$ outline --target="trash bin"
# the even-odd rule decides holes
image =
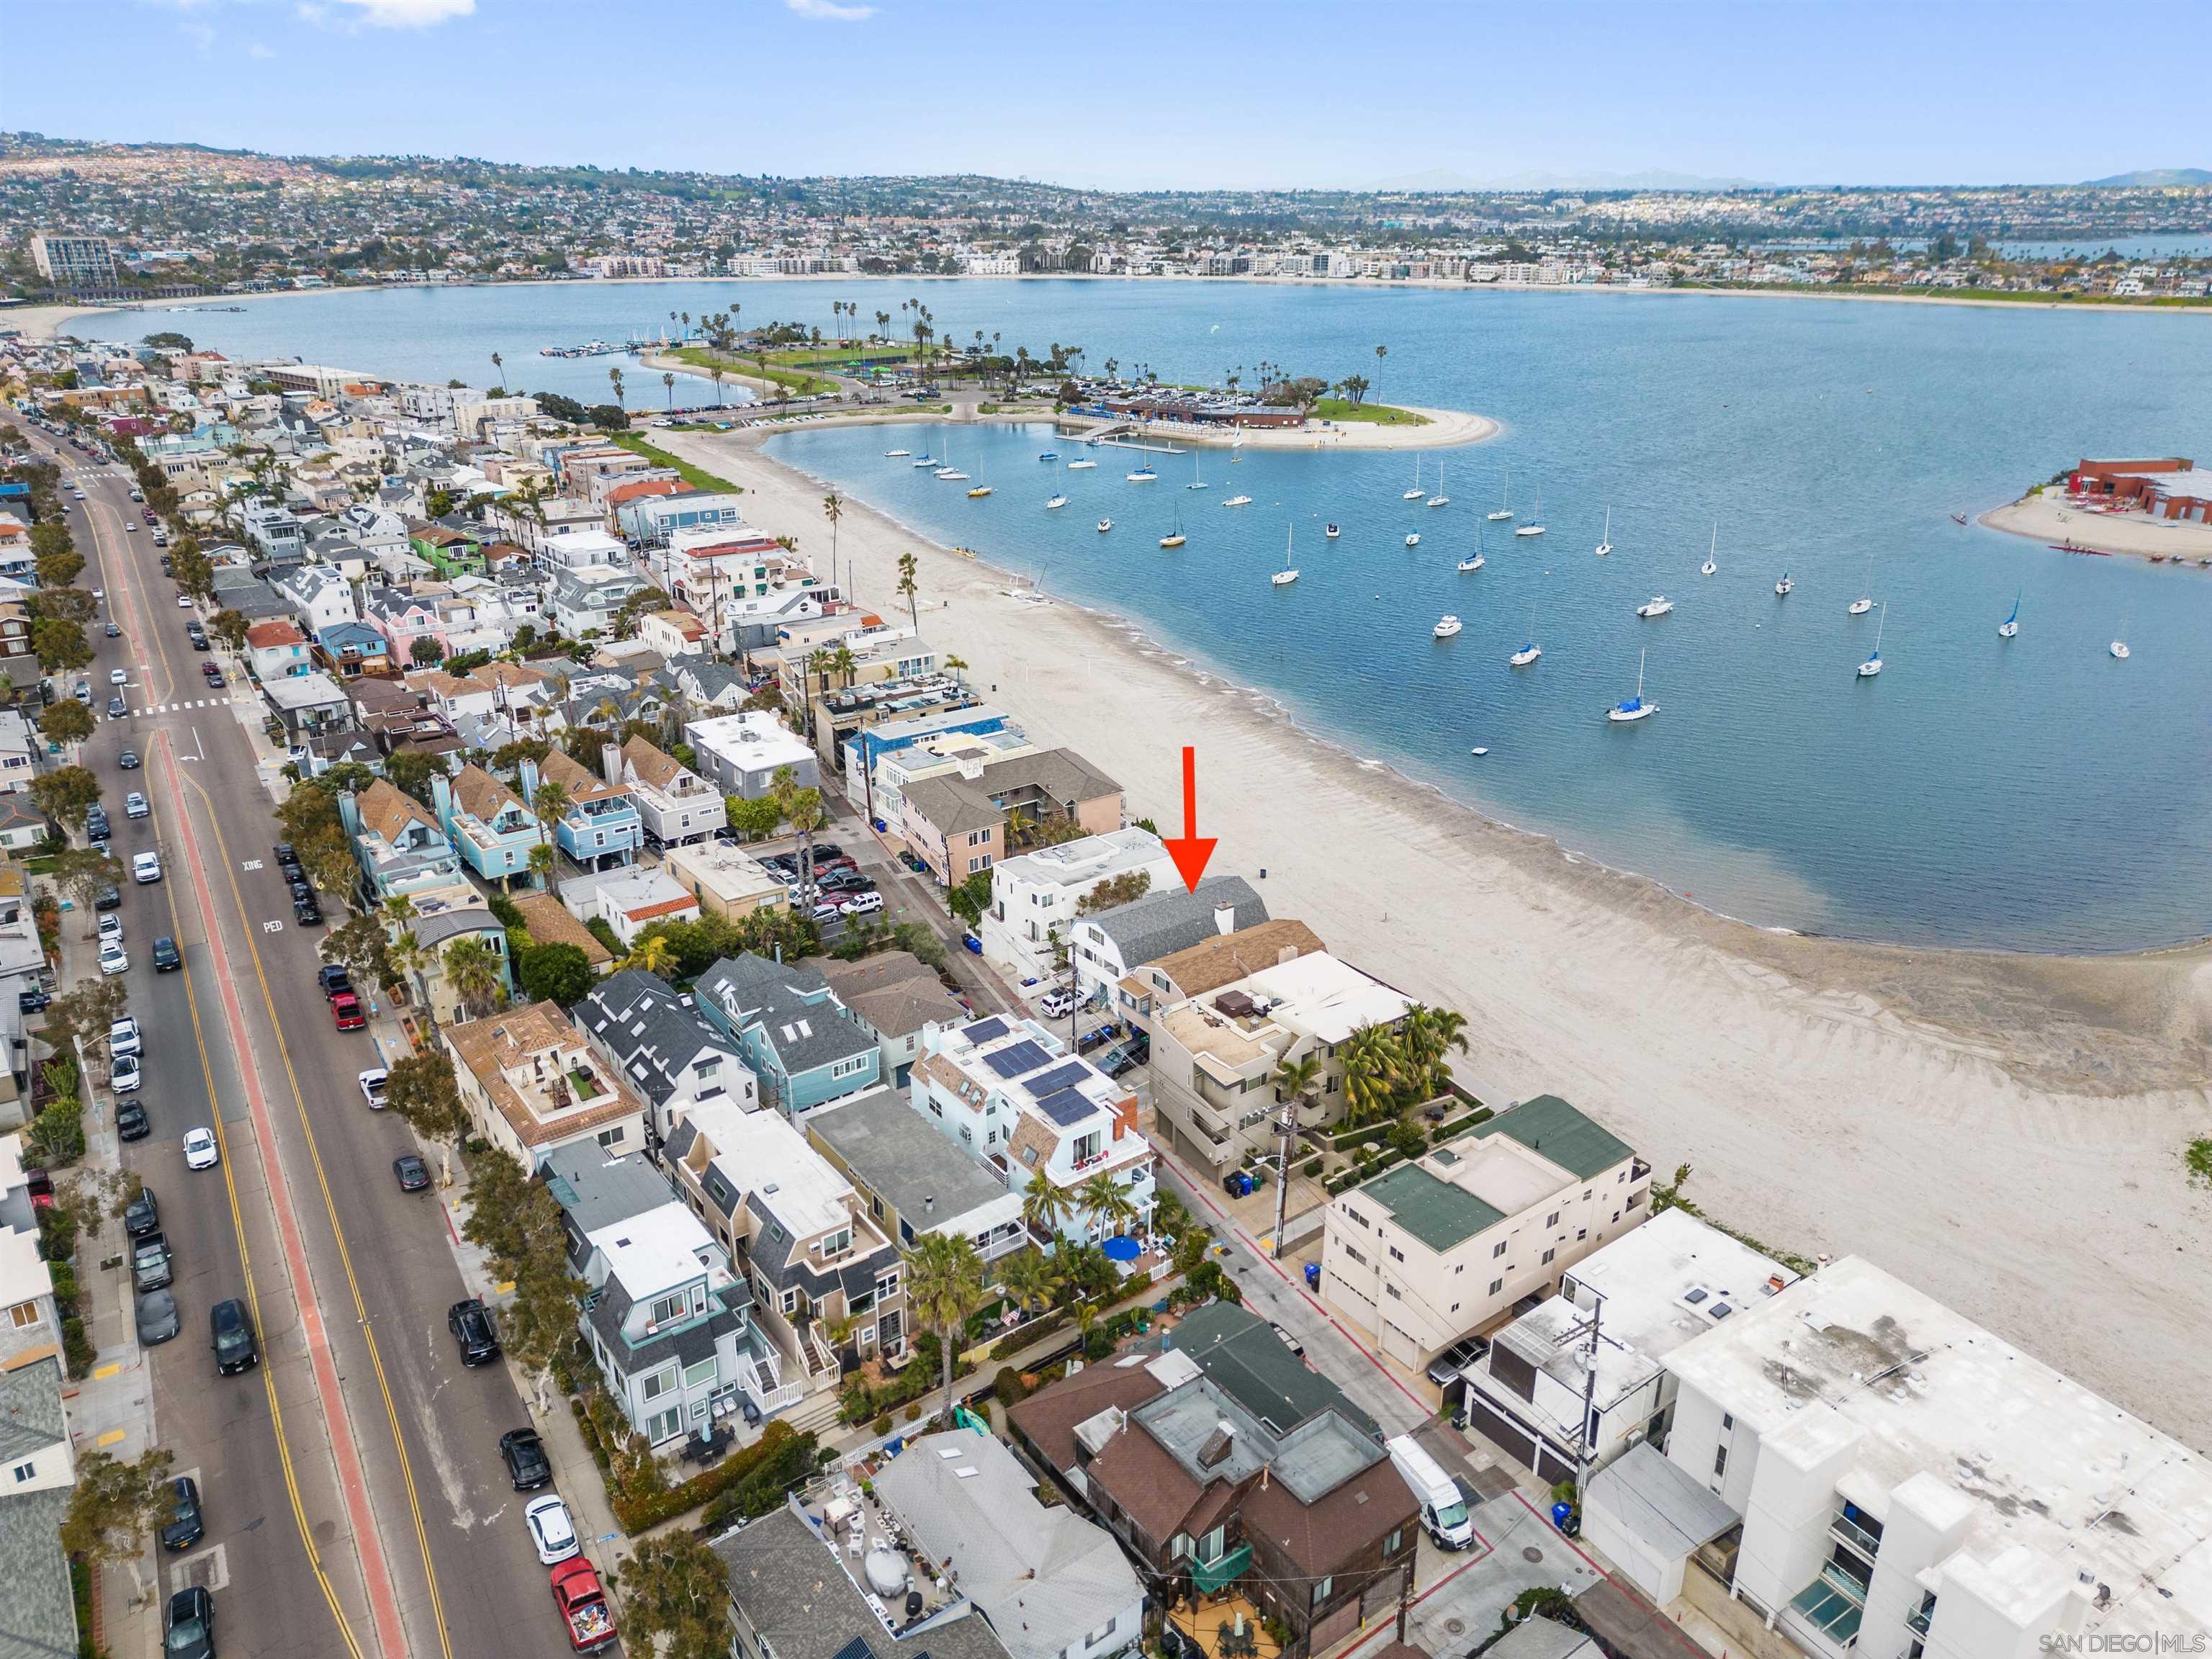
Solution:
[[[1308,1288],[1318,1289],[1321,1275],[1319,1265],[1314,1262],[1307,1262],[1304,1267],[1304,1274]]]

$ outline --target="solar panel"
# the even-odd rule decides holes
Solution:
[[[1070,1060],[1038,1077],[1028,1079],[1024,1085],[1034,1095],[1041,1097],[1087,1079],[1091,1074],[1090,1067],[1079,1062]]]
[[[1006,1034],[1010,1028],[1003,1020],[996,1017],[989,1017],[963,1028],[963,1036],[972,1042],[979,1044],[991,1041]]]
[[[872,1659],[872,1651],[864,1638],[855,1638],[838,1650],[832,1659]]]
[[[985,1056],[990,1066],[1003,1079],[1011,1079],[1040,1068],[1051,1061],[1050,1053],[1034,1042],[1025,1039]]]
[[[1094,1103],[1073,1089],[1063,1089],[1038,1100],[1037,1105],[1054,1122],[1062,1127],[1071,1127],[1085,1120],[1098,1109]]]

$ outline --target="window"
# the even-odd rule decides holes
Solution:
[[[1357,1249],[1348,1244],[1340,1246],[1344,1254],[1364,1267],[1368,1265],[1367,1258]]]
[[[599,1145],[606,1149],[611,1150],[623,1144],[625,1138],[625,1130],[618,1125],[599,1133],[596,1138]]]
[[[685,1368],[684,1374],[684,1383],[688,1389],[710,1386],[716,1381],[718,1371],[718,1362],[714,1357],[710,1356]]]
[[[1728,1457],[1729,1447],[1723,1443],[1717,1447],[1714,1468],[1714,1474],[1717,1479],[1724,1475]]]
[[[1225,1526],[1218,1526],[1204,1535],[1199,1541],[1195,1557],[1201,1565],[1210,1565],[1219,1560],[1225,1553]]]
[[[1543,1252],[1541,1259],[1541,1265],[1549,1265],[1553,1260],[1556,1254],[1555,1249],[1548,1249]]]
[[[1403,1535],[1403,1528],[1394,1530],[1386,1536],[1383,1553],[1387,1556],[1396,1554],[1401,1547]]]
[[[43,1315],[37,1301],[27,1301],[12,1305],[9,1310],[11,1324],[18,1329],[41,1323]]]
[[[1498,1294],[1502,1291],[1503,1280],[1501,1279],[1491,1280],[1487,1294],[1493,1297]]]
[[[1178,1560],[1188,1558],[1191,1551],[1191,1540],[1188,1534],[1178,1533],[1170,1540],[1169,1551],[1171,1560]]]
[[[1388,1246],[1388,1252],[1391,1258],[1402,1262],[1406,1259],[1402,1252],[1394,1246]]]
[[[887,1298],[897,1295],[900,1288],[900,1274],[894,1271],[878,1277],[876,1286],[876,1294],[879,1299]]]
[[[649,1404],[677,1387],[677,1371],[673,1364],[664,1366],[644,1377],[640,1386],[640,1398]]]
[[[1395,1285],[1386,1283],[1384,1288],[1387,1295],[1395,1299],[1402,1299],[1402,1293]]]
[[[35,1461],[27,1461],[14,1466],[11,1473],[14,1480],[20,1484],[29,1480],[33,1478],[36,1473]]]
[[[1510,1240],[1502,1240],[1494,1245],[1492,1252],[1493,1260],[1502,1257],[1505,1254]]]
[[[659,1326],[683,1318],[689,1305],[686,1293],[680,1291],[656,1298],[650,1306],[648,1318],[651,1325]]]
[[[834,1255],[842,1254],[852,1247],[852,1231],[848,1226],[824,1237],[821,1244],[822,1253],[825,1255]]]
[[[1363,1214],[1347,1206],[1344,1212],[1346,1217],[1352,1224],[1364,1229],[1367,1228],[1370,1224]]]
[[[1554,1211],[1547,1216],[1545,1224],[1547,1227],[1555,1227],[1559,1224],[1561,1212]]]
[[[1085,1647],[1095,1646],[1109,1638],[1115,1632],[1118,1620],[1118,1614],[1109,1618],[1106,1624],[1085,1636]]]
[[[793,1316],[796,1313],[798,1293],[795,1287],[783,1290],[781,1298],[781,1308],[785,1316]]]
[[[1324,1577],[1313,1586],[1310,1605],[1316,1608],[1322,1607],[1328,1598],[1333,1589],[1333,1577]]]
[[[710,1059],[697,1062],[694,1069],[696,1077],[702,1082],[717,1075],[720,1063],[719,1060]]]

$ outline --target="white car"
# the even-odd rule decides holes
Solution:
[[[110,681],[112,685],[120,687],[128,684],[128,673],[125,669],[118,667],[110,671]]]
[[[118,1094],[137,1091],[141,1086],[140,1061],[136,1054],[125,1054],[114,1057],[112,1075],[112,1088]]]
[[[541,1563],[550,1565],[580,1554],[580,1547],[570,1516],[562,1499],[556,1494],[548,1494],[532,1500],[525,1509],[525,1520]]]
[[[1048,1018],[1063,1018],[1073,1012],[1076,1001],[1072,993],[1063,989],[1056,989],[1048,993],[1038,1001],[1039,1011]]]
[[[117,1057],[143,1054],[143,1034],[135,1017],[125,1016],[112,1022],[108,1044],[111,1055]]]
[[[371,1067],[358,1073],[358,1085],[367,1103],[373,1109],[383,1109],[386,1104],[386,1093],[389,1073],[384,1067]]]
[[[843,913],[848,916],[862,915],[880,912],[883,908],[883,899],[880,891],[864,890],[847,896],[839,901]]]
[[[182,1148],[188,1170],[201,1170],[215,1167],[220,1161],[220,1147],[214,1133],[209,1127],[200,1127],[188,1130],[182,1139]]]
[[[134,881],[143,884],[160,882],[162,878],[162,871],[158,853],[149,851],[137,854],[133,860],[132,868]]]
[[[111,912],[101,916],[98,923],[97,938],[100,942],[113,941],[120,943],[124,937],[124,924],[119,915]]]
[[[100,970],[103,975],[117,975],[127,971],[130,964],[126,951],[120,942],[112,940],[102,943],[99,948],[98,961]]]
[[[134,791],[127,794],[125,805],[126,817],[131,819],[143,819],[150,815],[150,806],[143,793]]]

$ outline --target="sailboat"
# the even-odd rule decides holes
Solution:
[[[1186,544],[1187,538],[1182,529],[1178,513],[1176,516],[1171,532],[1159,539],[1158,545],[1164,549],[1179,548]]]
[[[1778,596],[1785,597],[1793,590],[1794,583],[1786,570],[1775,585],[1774,592]]]
[[[1607,556],[1613,550],[1609,534],[1610,507],[1606,509],[1604,532],[1600,543],[1595,550],[1595,556],[1601,557]]]
[[[954,466],[950,460],[949,453],[933,475],[941,481],[966,482],[970,476]]]
[[[1514,532],[1518,537],[1538,537],[1546,533],[1546,526],[1541,523],[1540,505],[1540,491],[1536,497],[1536,506],[1530,522],[1516,526]]]
[[[1417,456],[1415,479],[1412,486],[1401,493],[1401,500],[1411,501],[1423,499],[1427,493],[1422,486],[1420,481],[1420,458]]]
[[[1443,489],[1443,465],[1440,460],[1436,493],[1428,497],[1425,505],[1431,508],[1437,508],[1449,505],[1449,498]]]
[[[1701,575],[1710,576],[1715,574],[1717,568],[1717,525],[1716,520],[1712,532],[1712,538],[1708,556],[1700,568]]]
[[[1456,615],[1446,614],[1441,617],[1432,630],[1434,637],[1440,639],[1451,637],[1462,631],[1463,624]]]
[[[967,492],[969,498],[976,499],[986,497],[993,493],[992,487],[985,483],[978,483]]]
[[[1067,504],[1068,497],[1064,494],[1056,494],[1045,503],[1045,510],[1056,510],[1063,507]]]
[[[1148,462],[1140,462],[1138,467],[1126,475],[1126,481],[1133,483],[1148,483],[1157,480],[1158,473]]]
[[[1881,642],[1886,625],[1886,605],[1882,607],[1883,614],[1878,623],[1877,639],[1875,648],[1869,657],[1858,665],[1856,672],[1859,678],[1871,678],[1881,673],[1884,665],[1881,653]]]
[[[2131,653],[2124,638],[2127,625],[2124,623],[2120,635],[2113,638],[2108,647],[2109,653],[2115,659],[2126,660]]]
[[[1096,529],[1100,533],[1109,532],[1113,528],[1113,521],[1109,518],[1103,518],[1097,522]]]
[[[1286,529],[1285,565],[1284,569],[1273,574],[1270,580],[1273,585],[1279,587],[1288,586],[1297,581],[1299,573],[1291,564],[1291,550],[1294,531],[1294,525]]]
[[[1405,538],[1405,545],[1409,549],[1418,546],[1421,539],[1419,532],[1409,532]]]
[[[933,468],[940,463],[926,451],[921,454],[913,459],[910,465],[915,468]]]
[[[1848,607],[1848,614],[1854,617],[1863,615],[1873,607],[1874,603],[1869,594],[1863,592],[1862,596],[1852,601]],[[1869,574],[1871,564],[1871,554],[1869,557]]]
[[[1657,704],[1645,702],[1641,696],[1644,675],[1644,653],[1640,653],[1637,694],[1606,710],[1607,720],[1616,723],[1626,723],[1642,720],[1656,711]]]
[[[1516,667],[1528,665],[1537,661],[1542,654],[1540,647],[1534,639],[1534,629],[1536,614],[1536,604],[1532,600],[1531,617],[1528,636],[1521,648],[1508,658],[1510,665]]]
[[[1194,447],[1193,451],[1194,468],[1194,480],[1186,485],[1186,489],[1191,490],[1201,490],[1208,488],[1207,484],[1200,475],[1200,452]]]
[[[2016,592],[2015,604],[2007,619],[2000,626],[1997,632],[1999,638],[2008,640],[2016,637],[2019,632],[2018,613],[2020,605],[2020,594]]]
[[[1048,450],[1040,453],[1037,458],[1040,463],[1048,463],[1055,461],[1059,459],[1056,451]]]
[[[1480,543],[1480,526],[1479,523],[1478,527],[1478,545],[1474,554],[1459,561],[1457,569],[1462,573],[1468,573],[1480,569],[1486,562]]]
[[[1066,465],[1066,470],[1094,470],[1097,465],[1096,459],[1084,458],[1069,461]]]
[[[1488,521],[1501,521],[1510,520],[1514,516],[1510,507],[1510,468],[1504,472],[1504,481],[1502,491],[1500,508],[1487,514]]]
[[[904,448],[893,448],[884,452],[885,458],[906,458],[910,456],[911,451]]]

